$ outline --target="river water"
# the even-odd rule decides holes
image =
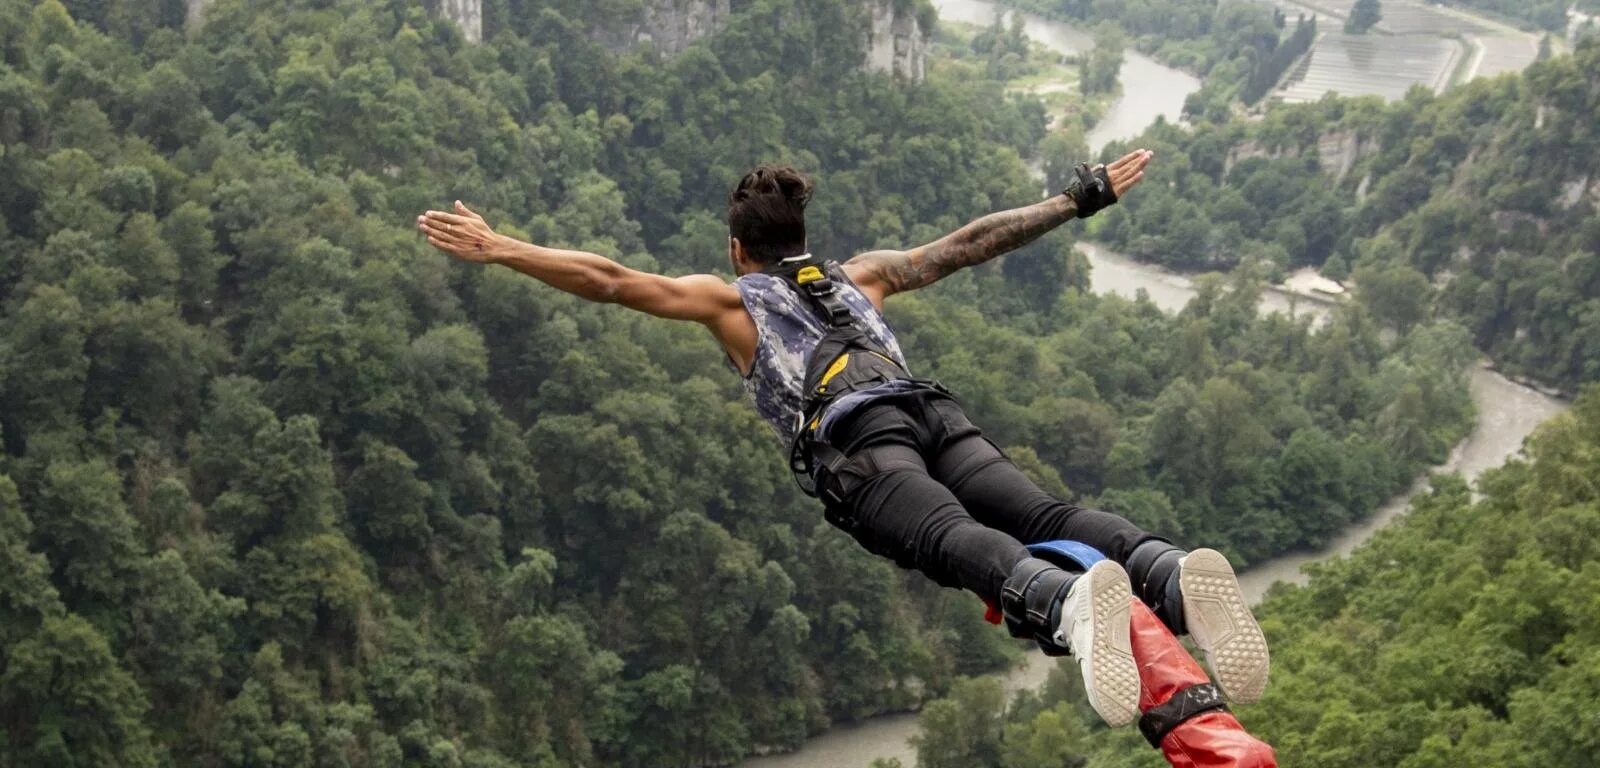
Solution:
[[[1469,479],[1513,455],[1537,425],[1567,409],[1567,405],[1482,368],[1472,372],[1471,393],[1478,410],[1478,424],[1440,469],[1460,472]],[[793,753],[747,759],[740,768],[863,768],[878,757],[897,758],[907,768],[916,766],[915,752],[908,741],[918,732],[916,714],[897,714],[836,726]],[[1130,49],[1122,71],[1124,95],[1090,135],[1091,148],[1096,152],[1108,142],[1135,137],[1159,117],[1177,121],[1185,98],[1200,87],[1197,78],[1164,66]],[[1195,293],[1190,279],[1131,259],[1089,242],[1078,245],[1090,259],[1092,291],[1133,297],[1142,292],[1166,312],[1178,312]],[[1277,581],[1305,583],[1302,565],[1347,554],[1406,511],[1410,496],[1426,488],[1426,478],[1419,478],[1416,484],[1319,551],[1290,554],[1259,564],[1240,576],[1253,604]],[[1029,36],[1066,54],[1092,46],[1090,35],[1068,25],[1024,13]],[[1260,311],[1311,315],[1321,322],[1331,309],[1325,301],[1296,296],[1271,288],[1263,294]],[[985,25],[991,23],[1000,6],[984,0],[933,0],[943,19]],[[1032,652],[1023,664],[999,677],[1008,693],[1042,685],[1053,666],[1053,660]]]
[[[1540,424],[1567,409],[1568,404],[1511,381],[1481,366],[1471,372],[1470,390],[1478,412],[1478,422],[1472,432],[1437,471],[1459,472],[1470,481],[1483,471],[1499,465],[1519,449],[1524,439]],[[1390,500],[1367,519],[1352,526],[1321,550],[1285,555],[1257,565],[1241,575],[1241,581],[1252,603],[1257,602],[1275,582],[1305,583],[1302,565],[1347,554],[1406,511],[1410,496],[1427,488],[1425,476],[1405,493]],[[1190,281],[1183,276],[1160,270],[1090,243],[1079,244],[1092,265],[1091,287],[1094,292],[1115,294],[1131,298],[1143,291],[1152,302],[1167,312],[1178,312],[1195,293]],[[1275,289],[1264,292],[1259,311],[1309,315],[1321,321],[1327,317],[1331,306],[1326,300],[1297,297]]]
[[[1160,116],[1173,123],[1180,120],[1184,101],[1201,86],[1200,80],[1193,75],[1164,66],[1132,48],[1127,48],[1120,77],[1124,86],[1122,95],[1087,136],[1091,153],[1097,153],[1109,142],[1137,137]],[[1094,40],[1090,34],[1077,27],[1023,12],[1027,36],[1063,54],[1077,54],[1094,48]],[[932,0],[942,20],[987,26],[992,23],[997,13],[1016,13],[988,0]]]

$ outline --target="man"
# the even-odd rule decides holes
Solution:
[[[632,270],[596,254],[542,247],[499,235],[457,200],[454,212],[428,211],[416,222],[430,244],[464,261],[504,265],[591,301],[616,303],[654,316],[703,324],[721,344],[764,418],[792,445],[793,456],[821,486],[828,520],[847,531],[868,550],[925,573],[939,583],[971,590],[1001,610],[1013,635],[1036,639],[1048,653],[1074,653],[1082,669],[1090,703],[1112,726],[1131,722],[1138,714],[1139,678],[1128,640],[1129,598],[1135,592],[1178,635],[1187,631],[1204,652],[1223,692],[1235,701],[1254,701],[1266,686],[1267,647],[1227,561],[1213,550],[1186,552],[1114,515],[1068,505],[1045,494],[986,439],[942,387],[910,377],[898,343],[880,314],[885,300],[1020,247],[1072,219],[1091,215],[1137,186],[1153,154],[1142,149],[1095,170],[1079,165],[1079,178],[1067,191],[1036,204],[983,217],[934,242],[908,250],[864,252],[841,265],[817,262],[807,253],[804,212],[812,191],[810,180],[791,167],[761,166],[740,180],[729,200],[729,257],[737,280],[702,274],[672,278]],[[1078,576],[1031,557],[1022,543],[1077,539],[1111,558]],[[850,355],[817,351],[841,339],[872,369],[838,392],[819,397]],[[809,279],[800,265],[815,265]]]

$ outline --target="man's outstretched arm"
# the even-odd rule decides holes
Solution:
[[[1028,244],[1078,215],[1077,203],[1067,195],[1056,195],[1037,204],[987,215],[931,243],[905,251],[875,251],[862,253],[845,264],[850,278],[877,304],[890,295],[926,286],[962,268],[981,263]],[[1118,199],[1139,182],[1153,154],[1143,149],[1126,155],[1105,168]]]
[[[417,226],[431,245],[461,260],[505,266],[590,301],[618,304],[659,317],[711,324],[721,319],[729,310],[739,308],[739,295],[724,280],[712,275],[690,275],[676,278],[633,270],[603,256],[589,252],[549,248],[521,241],[494,232],[482,218],[457,200],[454,212],[429,211],[418,217]]]

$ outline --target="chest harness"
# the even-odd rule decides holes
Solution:
[[[807,359],[799,427],[789,447],[789,465],[802,492],[840,504],[845,494],[840,472],[850,458],[818,436],[818,430],[824,410],[841,396],[896,380],[917,381],[943,391],[936,383],[917,380],[883,346],[866,334],[840,295],[838,285],[829,273],[838,269],[837,262],[825,262],[807,253],[767,267],[763,272],[785,279],[793,290],[805,297],[827,324],[827,330]]]

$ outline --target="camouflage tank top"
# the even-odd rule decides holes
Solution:
[[[768,422],[787,446],[799,430],[804,397],[802,391],[808,357],[829,329],[826,321],[814,310],[808,299],[792,289],[785,278],[763,273],[753,273],[738,278],[734,283],[759,333],[750,375],[744,377],[744,385],[762,418]],[[903,353],[893,332],[870,301],[845,275],[837,263],[829,262],[826,269],[838,288],[840,296],[867,336],[882,347],[902,366],[906,366]]]

